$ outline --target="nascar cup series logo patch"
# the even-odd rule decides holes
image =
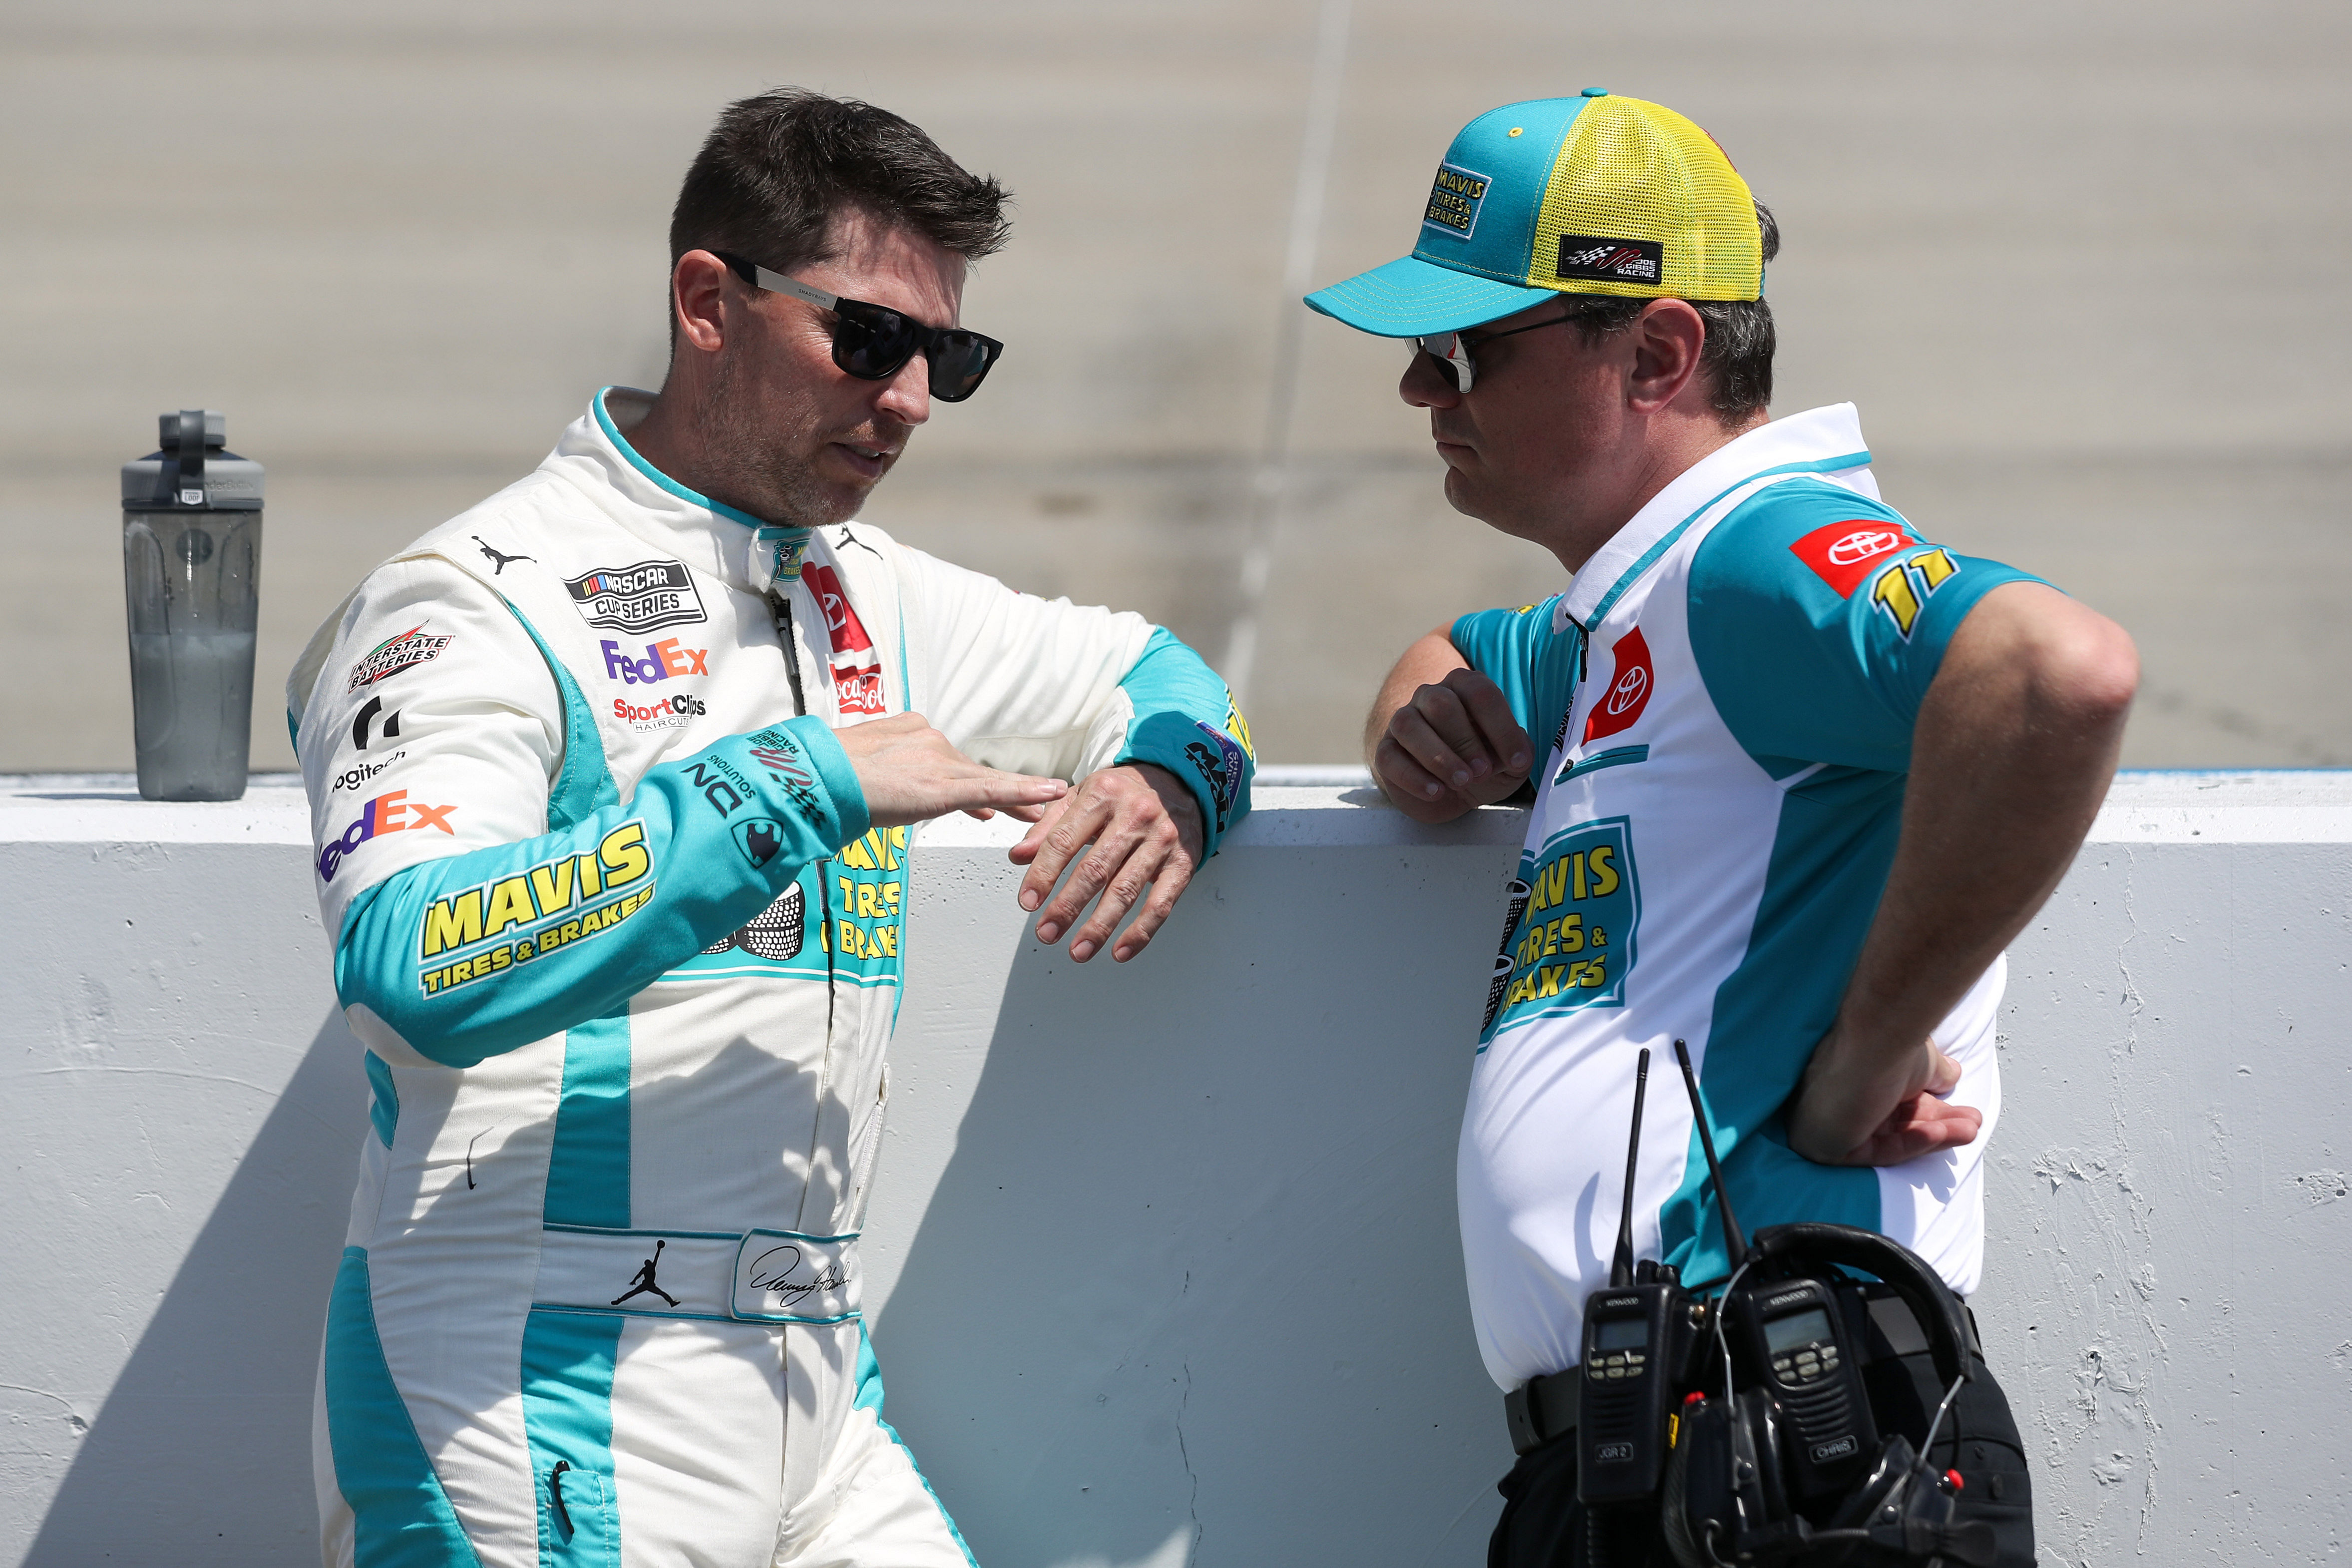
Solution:
[[[677,561],[652,560],[620,568],[598,568],[564,581],[564,587],[589,626],[615,629],[626,634],[641,634],[669,626],[705,621],[705,610],[687,568]]]

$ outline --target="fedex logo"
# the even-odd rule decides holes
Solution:
[[[320,853],[317,867],[321,881],[332,881],[342,860],[366,842],[382,834],[433,827],[454,837],[454,830],[446,820],[455,805],[432,806],[407,801],[405,790],[390,792],[366,802],[359,817],[337,838],[328,843]]]
[[[608,678],[619,679],[627,684],[653,684],[677,676],[707,675],[707,649],[681,648],[677,638],[668,638],[645,646],[646,658],[640,659],[623,650],[615,640],[600,639]]]
[[[814,563],[803,566],[802,576],[825,618],[834,658],[830,666],[836,690],[837,709],[843,713],[881,714],[887,710],[881,686],[879,656],[848,598],[834,567]]]

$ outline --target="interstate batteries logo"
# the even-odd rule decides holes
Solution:
[[[564,581],[564,587],[588,626],[639,635],[669,626],[705,621],[704,608],[688,569],[680,562],[654,560],[622,568],[599,568]]]
[[[436,658],[454,641],[454,636],[427,634],[421,624],[374,647],[353,666],[347,679],[346,694],[357,691],[403,671]]]
[[[1495,980],[1503,988],[1496,1016],[1482,1038],[1482,1047],[1496,1035],[1532,1020],[1585,1007],[1623,1005],[1625,979],[1633,965],[1640,909],[1639,887],[1625,816],[1579,824],[1553,836],[1539,852],[1525,856],[1513,902],[1524,896],[1525,907],[1515,922]]]

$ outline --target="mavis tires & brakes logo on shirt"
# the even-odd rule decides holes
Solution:
[[[568,854],[434,901],[424,912],[419,930],[419,990],[426,997],[486,979],[572,942],[595,937],[637,912],[655,896],[654,858],[641,822],[631,820],[605,833],[593,851]],[[630,891],[602,902],[593,902],[625,887]]]
[[[1641,895],[1627,817],[1618,816],[1577,825],[1554,835],[1538,852],[1524,855],[1518,880],[1527,887],[1526,904],[1508,938],[1506,952],[1510,966],[1496,1019],[1483,1037],[1486,1040],[1533,1019],[1580,1008],[1623,1005],[1625,983],[1635,963]]]

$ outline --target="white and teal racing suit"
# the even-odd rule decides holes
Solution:
[[[1981,1162],[2000,1110],[1992,1031],[2005,972],[1997,962],[1935,1033],[1964,1071],[1952,1099],[1983,1111],[1982,1135],[1967,1147],[1879,1170],[1814,1165],[1788,1149],[1780,1111],[1836,1012],[1893,860],[1916,719],[1952,632],[1986,591],[2025,574],[1928,543],[1879,499],[1853,408],[1843,404],[1772,422],[1732,441],[1678,477],[1592,557],[1565,592],[1537,605],[1465,616],[1450,635],[1465,659],[1499,684],[1545,756],[1469,1094],[1456,1171],[1462,1236],[1477,1341],[1490,1373],[1505,1390],[1578,1363],[1583,1299],[1606,1283],[1621,1206],[1638,1052],[1646,1046],[1666,1075],[1647,1094],[1634,1206],[1636,1256],[1675,1263],[1692,1281],[1727,1272],[1713,1197],[1671,1050],[1683,1038],[1697,1066],[1737,1215],[1749,1229],[1799,1218],[1843,1222],[1884,1232],[1918,1253],[1963,1295],[1976,1289],[1982,1258]]]
[[[1210,849],[1246,808],[1252,760],[1225,686],[1190,649],[1138,616],[1023,595],[854,523],[808,532],[769,527],[677,486],[628,445],[647,395],[608,389],[533,473],[377,567],[314,638],[289,682],[289,715],[312,805],[318,889],[341,1005],[366,1053],[373,1108],[324,1347],[316,1448],[327,1562],[383,1565],[965,1564],[962,1540],[889,1426],[862,1315],[857,1240],[889,1089],[884,1057],[899,998],[909,833],[875,829],[834,728],[882,713],[919,711],[965,752],[997,767],[1071,777],[1125,760],[1163,764],[1196,789]]]

